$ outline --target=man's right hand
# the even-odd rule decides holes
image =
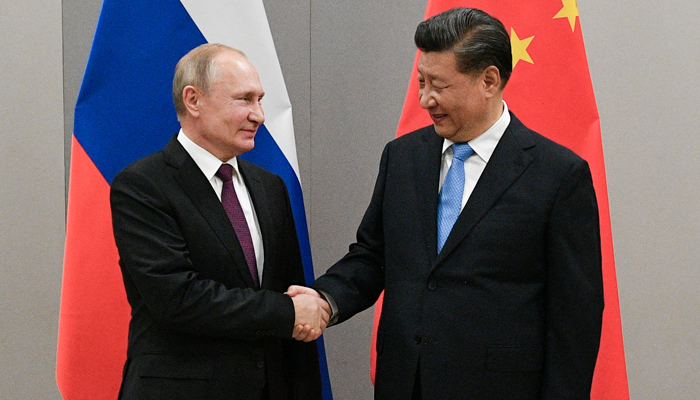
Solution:
[[[293,334],[293,338],[297,340],[308,342],[318,339],[321,335],[326,327],[330,318],[331,310],[327,302],[314,290],[309,288],[298,286],[292,286],[287,294],[291,296],[294,305],[295,313],[295,320]]]

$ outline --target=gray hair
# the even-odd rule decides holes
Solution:
[[[217,67],[214,61],[217,55],[226,51],[232,51],[245,57],[244,53],[238,50],[222,44],[214,44],[203,44],[193,49],[180,59],[175,68],[172,91],[173,99],[177,113],[178,119],[186,115],[187,111],[183,99],[183,91],[186,86],[193,86],[203,92],[205,95],[209,93],[211,87],[216,81],[218,77]]]

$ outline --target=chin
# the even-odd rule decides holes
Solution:
[[[253,139],[250,140],[240,146],[240,148],[243,152],[247,152],[253,150],[255,146],[255,143]]]
[[[455,133],[454,131],[439,127],[436,125],[434,125],[435,130],[438,135],[439,136],[446,139],[450,139]]]

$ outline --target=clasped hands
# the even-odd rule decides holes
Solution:
[[[293,334],[293,338],[300,341],[309,342],[319,338],[327,326],[331,316],[331,308],[324,298],[323,299],[317,291],[307,287],[291,285],[286,293],[291,297],[294,305],[295,315],[295,320]]]

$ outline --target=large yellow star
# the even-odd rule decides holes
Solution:
[[[522,60],[534,64],[532,59],[527,51],[527,48],[532,40],[534,39],[534,36],[521,40],[517,35],[513,28],[511,26],[511,42],[513,61],[513,67],[514,69],[519,60]]]
[[[572,31],[575,31],[576,17],[578,17],[579,13],[576,0],[562,0],[563,7],[554,17],[554,19],[559,18],[568,18]]]

